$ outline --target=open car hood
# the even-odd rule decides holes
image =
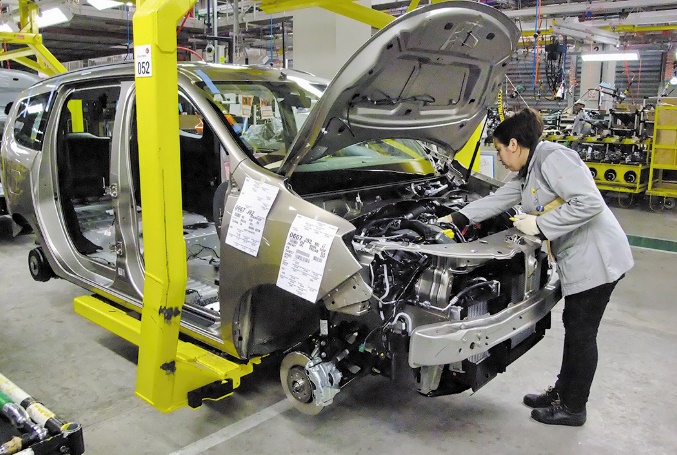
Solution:
[[[512,20],[496,9],[476,2],[460,1],[439,3],[420,8],[402,16],[378,32],[358,50],[337,74],[299,131],[279,172],[288,175],[301,163],[310,162],[335,151],[364,141],[391,138],[412,138],[442,145],[450,159],[465,144],[485,116],[487,107],[492,104],[520,35],[519,30]]]

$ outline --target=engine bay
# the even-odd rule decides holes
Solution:
[[[364,280],[372,289],[368,313],[346,310],[328,311],[323,315],[329,328],[306,347],[304,356],[295,360],[308,363],[304,370],[313,386],[313,407],[298,407],[304,412],[315,412],[317,406],[326,406],[342,387],[355,378],[368,373],[384,375],[395,381],[410,381],[421,394],[433,396],[460,392],[469,388],[477,390],[497,374],[510,362],[504,354],[526,340],[540,339],[549,323],[549,317],[497,346],[481,347],[479,341],[474,352],[453,363],[415,367],[409,352],[411,336],[418,328],[467,321],[471,323],[489,319],[527,298],[546,284],[550,278],[547,256],[540,248],[540,242],[526,239],[513,228],[510,219],[516,212],[514,208],[481,223],[460,228],[451,223],[438,222],[439,218],[459,210],[480,196],[467,188],[461,181],[445,176],[338,193],[304,196],[307,200],[351,221],[356,228],[349,241],[360,263]]]

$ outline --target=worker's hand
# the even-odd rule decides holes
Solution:
[[[527,235],[535,236],[539,236],[540,232],[536,222],[537,217],[533,215],[525,214],[518,214],[514,216],[514,226],[523,233]]]
[[[469,220],[466,216],[459,212],[455,212],[451,214],[437,219],[437,223],[449,223],[453,224],[460,229],[464,228],[469,224]]]

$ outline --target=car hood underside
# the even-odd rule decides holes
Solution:
[[[418,9],[393,22],[372,37],[346,64],[334,79],[300,130],[280,171],[288,176],[298,164],[310,162],[334,151],[365,141],[396,137],[422,140],[444,146],[451,158],[467,141],[483,119],[505,74],[505,69],[519,37],[519,30],[508,18],[493,8],[479,3],[461,1],[441,3]]]

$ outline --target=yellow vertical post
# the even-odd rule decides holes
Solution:
[[[143,216],[144,252],[146,274],[144,292],[136,388],[136,394],[157,408],[166,412],[173,409],[172,399],[176,384],[178,335],[187,279],[186,252],[182,231],[178,109],[178,85],[176,47],[176,27],[179,20],[194,4],[196,0],[147,0],[139,4],[133,19],[137,97],[137,120]]]
[[[455,158],[456,160],[467,168],[470,164],[475,151],[475,147],[477,143],[481,138],[484,123],[482,121],[476,129],[473,134],[462,148],[456,153]],[[479,150],[478,155],[473,164],[472,170],[478,172],[479,172],[480,168]]]
[[[19,0],[20,21],[19,25],[21,32],[28,33],[32,33],[36,34],[39,33],[37,25],[37,17],[39,13],[37,2],[36,3],[31,0]]]
[[[83,106],[82,100],[70,100],[67,106],[69,111],[71,115],[71,132],[84,132]]]

